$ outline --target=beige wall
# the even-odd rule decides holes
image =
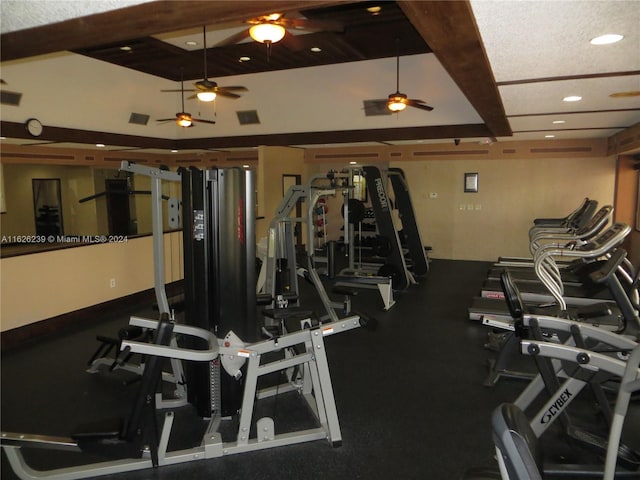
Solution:
[[[301,175],[303,185],[307,181],[304,160],[304,150],[299,148],[260,146],[259,150],[256,186],[257,184],[258,206],[257,216],[265,218],[257,221],[256,228],[256,241],[266,236],[269,224],[274,215],[278,205],[283,196],[282,175],[286,174],[295,175]]]
[[[153,257],[152,238],[147,236],[120,243],[105,243],[0,259],[0,329],[4,331],[73,311],[148,289],[153,288]],[[164,235],[165,247],[165,279],[167,283],[181,279],[183,274],[181,231]],[[115,289],[110,287],[110,279],[116,279]]]
[[[340,169],[351,162],[403,168],[408,180],[423,244],[432,246],[432,258],[492,261],[501,256],[529,256],[527,231],[535,217],[559,217],[567,215],[587,196],[599,201],[600,205],[613,204],[614,198],[616,167],[615,156],[607,156],[606,142],[594,140],[548,142],[501,142],[489,146],[465,141],[457,147],[446,144],[307,149],[305,157],[310,172]],[[464,173],[479,173],[479,193],[464,193]],[[341,218],[331,216],[330,239],[336,239],[343,233],[338,230]],[[339,212],[341,199],[336,199],[332,212]]]
[[[391,166],[403,168],[408,180],[423,243],[432,247],[432,258],[493,261],[500,256],[529,256],[527,233],[533,219],[539,217],[562,217],[577,207],[585,196],[599,201],[600,205],[613,205],[615,158],[566,158],[530,160],[445,160],[393,162]],[[464,193],[464,176],[465,172],[477,172],[479,176],[479,193]],[[438,197],[429,198],[432,193]]]
[[[523,159],[475,160],[428,160],[390,161],[389,166],[403,169],[408,181],[423,244],[432,247],[431,258],[492,261],[501,256],[529,256],[527,233],[533,218],[564,216],[574,209],[586,196],[598,200],[601,205],[612,205],[615,182],[615,158],[594,157],[565,159],[553,158],[530,160]],[[341,234],[342,218],[340,214],[342,198],[329,199],[329,239],[338,239]],[[479,173],[479,193],[464,193],[464,175],[467,171]],[[312,171],[327,171],[338,166],[333,164],[313,164]]]

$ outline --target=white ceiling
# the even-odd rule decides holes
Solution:
[[[558,138],[582,138],[607,137],[640,121],[640,96],[620,98],[609,97],[610,93],[640,91],[640,1],[487,1],[473,0],[472,7],[512,130],[516,139],[539,139],[551,134]],[[625,38],[617,44],[598,46],[589,44],[592,38],[607,33],[621,33]],[[635,75],[594,78],[587,77],[599,74],[636,71]],[[582,97],[581,102],[562,102],[563,97],[576,94]],[[552,124],[558,120],[564,120],[565,124]],[[523,80],[532,80],[527,83],[518,83]],[[511,81],[515,84],[500,85]]]
[[[196,128],[183,129],[172,123],[159,124],[151,120],[146,127],[127,123],[131,112],[149,114],[152,119],[167,118],[182,110],[179,93],[163,93],[159,90],[180,88],[176,83],[71,53],[65,52],[1,63],[3,89],[23,93],[20,107],[2,105],[1,120],[20,123],[37,116],[45,125],[171,139],[235,136],[482,123],[481,119],[433,54],[407,56],[400,59],[400,90],[435,107],[432,113],[410,108],[398,115],[365,117],[362,100],[384,98],[395,90],[395,58],[219,78],[219,85],[244,85],[249,89],[239,100],[219,99],[213,105],[188,100],[184,109],[199,118],[215,120],[217,125],[198,124]],[[610,98],[612,92],[640,91],[640,1],[523,1],[471,0],[471,4],[505,110],[516,140],[541,139],[552,133],[557,139],[607,137],[640,121],[640,97]],[[1,0],[2,33],[50,19],[62,19],[66,15],[84,15],[91,5],[106,9],[139,2],[112,2],[13,1]],[[620,33],[626,37],[618,44],[596,47],[588,40],[603,33]],[[240,126],[235,111],[256,110],[261,124]],[[158,36],[168,41],[198,32],[184,32]],[[561,101],[566,95],[581,95],[583,100],[574,104]],[[611,72],[636,72],[627,75],[599,76]],[[565,124],[551,124],[555,120],[565,120]]]
[[[6,88],[25,92],[19,107],[2,106],[2,120],[21,122],[30,117],[37,117],[46,125],[155,137],[185,138],[340,130],[468,123],[481,123],[481,119],[432,54],[401,57],[400,87],[411,97],[430,102],[437,99],[433,113],[410,108],[400,115],[365,117],[362,100],[384,98],[395,89],[395,59],[385,59],[227,77],[219,81],[220,85],[245,85],[249,90],[236,100],[222,98],[210,104],[186,99],[184,108],[196,117],[216,121],[216,125],[198,124],[195,128],[183,129],[172,123],[159,124],[151,120],[146,126],[127,124],[131,112],[150,114],[152,119],[168,118],[182,110],[180,93],[160,93],[161,89],[180,89],[180,84],[75,54],[61,53],[40,57],[36,60],[10,62],[2,67],[2,77],[8,84]],[[258,110],[261,124],[240,126],[235,111]]]
[[[2,33],[10,32],[48,24],[122,8],[154,0],[92,0],[88,1],[76,0],[0,0],[1,13],[0,20],[0,29]]]

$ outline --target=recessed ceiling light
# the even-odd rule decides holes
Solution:
[[[99,143],[98,143],[94,146],[101,148],[105,147],[105,144]]]
[[[240,57],[239,58],[239,62],[246,62],[251,60],[251,58],[247,56],[242,56]]]
[[[567,123],[563,120],[556,120],[551,123],[555,124],[562,124]]]
[[[548,135],[545,135],[545,138],[555,138],[555,135],[551,135],[552,134]]]
[[[574,102],[582,100],[582,97],[580,96],[568,96],[563,98],[563,101],[568,102]]]
[[[246,168],[250,168],[251,167],[247,164],[243,165],[242,167],[246,169]]]
[[[179,151],[175,149],[173,149],[172,148],[171,153],[176,153]]]
[[[606,34],[594,38],[589,41],[593,45],[605,45],[615,43],[623,39],[623,35],[617,34]]]
[[[317,53],[322,51],[323,50],[319,47],[313,47],[309,50],[311,50],[311,52]]]
[[[615,98],[623,98],[640,96],[640,91],[636,91],[616,92],[609,95],[610,97]]]
[[[130,52],[132,51],[132,47],[128,46],[121,46],[120,49],[121,51]]]
[[[368,7],[366,10],[373,15],[377,15],[380,13],[381,9],[381,7],[379,6],[371,6],[373,7]]]
[[[198,45],[198,42],[193,40],[184,41],[187,46],[194,46]]]
[[[355,161],[350,161],[350,163],[349,161],[350,165],[355,165],[358,163]]]

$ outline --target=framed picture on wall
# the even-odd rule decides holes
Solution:
[[[464,173],[464,193],[478,193],[478,173],[474,172],[475,173]]]

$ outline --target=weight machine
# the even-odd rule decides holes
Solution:
[[[258,286],[258,291],[268,296],[271,300],[271,307],[274,313],[285,313],[284,308],[293,313],[295,307],[300,307],[298,278],[299,274],[309,280],[314,286],[323,304],[326,314],[325,318],[335,321],[339,320],[337,310],[342,311],[343,316],[350,314],[350,301],[333,302],[328,295],[317,271],[315,249],[316,226],[314,220],[314,214],[320,199],[335,195],[338,188],[333,180],[330,185],[319,186],[314,183],[320,179],[327,180],[327,176],[316,176],[311,179],[308,185],[297,185],[291,186],[279,204],[269,226],[267,242],[267,255],[262,267],[262,280]],[[307,269],[297,269],[294,233],[296,223],[306,224],[306,245]],[[303,218],[290,216],[298,202],[306,202],[306,214]],[[282,314],[273,320],[282,319]]]
[[[364,322],[356,315],[325,323],[314,322],[310,317],[304,320],[305,329],[286,331],[268,340],[259,341],[255,319],[255,251],[253,181],[251,172],[235,169],[185,170],[171,172],[123,162],[122,169],[151,176],[152,182],[154,232],[154,267],[156,294],[161,315],[159,322],[136,317],[130,319],[130,326],[155,331],[155,344],[122,339],[121,347],[124,352],[145,355],[147,359],[131,416],[125,421],[119,419],[79,428],[69,438],[2,432],[0,441],[15,472],[23,479],[45,478],[71,480],[219,457],[239,453],[324,439],[338,447],[342,440],[325,347],[325,337],[357,328]],[[185,260],[185,325],[175,324],[170,317],[164,286],[161,180],[181,181],[183,190],[182,208]],[[169,451],[169,440],[176,417],[173,411],[166,411],[161,428],[156,425],[156,408],[162,394],[155,394],[161,380],[163,358],[178,366],[187,361],[187,397],[202,418],[208,419],[208,426],[198,447]],[[253,418],[260,400],[283,394],[294,394],[307,406],[316,426],[277,432],[274,417]],[[94,454],[106,458],[103,462],[43,471],[33,470],[22,455],[22,447],[54,449]],[[278,373],[286,380],[275,386],[258,389],[259,378]],[[231,441],[226,434],[237,425]],[[170,213],[179,218],[178,211]]]
[[[168,223],[171,228],[180,228],[179,200],[162,195],[162,181],[180,181],[180,176],[176,172],[140,165],[123,160],[119,170],[132,174],[143,175],[151,178],[151,191],[133,191],[128,194],[151,194],[151,208],[154,276],[154,294],[160,315],[167,313],[173,321],[175,318],[167,297],[165,286],[163,223],[163,200],[167,200]],[[149,337],[149,333],[138,328],[125,328],[118,332],[118,338],[102,337],[97,338],[101,343],[89,363],[88,373],[97,373],[102,365],[108,365],[111,370],[121,369],[141,376],[145,367],[144,361],[140,363],[129,363],[132,352],[117,353],[113,359],[106,356],[115,347],[121,348],[123,339],[133,339],[132,332],[136,333],[135,338],[144,337]],[[185,374],[181,362],[171,358],[170,362],[171,372],[163,372],[162,376],[164,380],[175,385],[173,399],[162,398],[159,402],[161,407],[177,407],[187,404],[187,393],[185,385]],[[79,200],[82,202],[90,200],[106,194],[105,192]],[[177,346],[175,336],[170,341],[172,346]]]
[[[389,169],[384,176],[377,166],[345,167],[349,189],[345,191],[343,211],[345,219],[344,234],[344,242],[348,253],[349,265],[340,272],[336,280],[336,285],[363,288],[378,288],[384,300],[385,309],[389,309],[395,302],[392,296],[392,290],[401,290],[416,282],[416,277],[428,274],[428,260],[420,236],[404,172],[396,168]],[[385,259],[383,264],[362,261],[362,233],[361,229],[364,210],[362,202],[353,196],[355,175],[362,175],[376,223],[377,237],[373,240],[375,244],[374,253],[378,252]],[[387,188],[388,184],[392,187],[396,209],[402,222],[402,229],[406,243],[406,251],[400,239],[394,217],[394,210]],[[358,259],[356,263],[355,224],[359,226],[360,249],[358,251]],[[408,259],[411,260],[411,268],[408,267]]]

